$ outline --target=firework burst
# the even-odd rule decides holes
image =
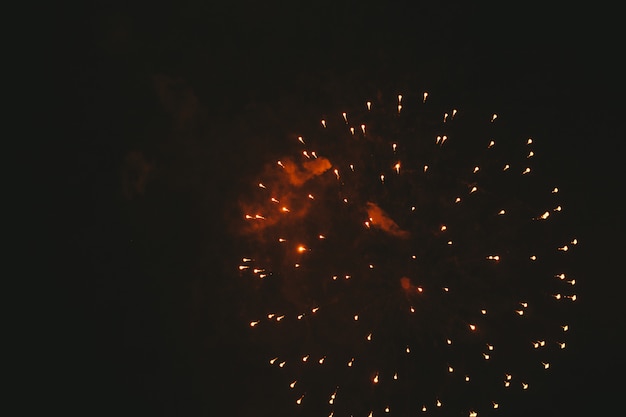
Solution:
[[[342,109],[322,119],[301,135],[291,138],[291,153],[269,164],[241,202],[246,251],[238,268],[246,286],[254,289],[246,311],[251,333],[275,352],[267,358],[267,366],[278,368],[292,402],[306,415],[345,416],[408,415],[445,413],[449,415],[496,415],[551,368],[566,345],[569,307],[576,300],[574,276],[568,268],[568,259],[579,241],[563,226],[563,208],[558,187],[548,182],[535,165],[539,153],[533,138],[515,136],[500,127],[501,119],[496,113],[473,116],[461,109],[430,105],[428,92],[410,97],[396,96],[393,100],[365,101],[351,110]]]

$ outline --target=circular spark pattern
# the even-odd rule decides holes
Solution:
[[[570,304],[576,300],[575,279],[568,269],[568,259],[579,241],[565,229],[559,189],[544,179],[534,165],[538,152],[533,139],[515,136],[500,128],[501,118],[492,113],[470,117],[461,109],[431,106],[427,92],[408,100],[399,94],[393,101],[367,101],[350,111],[339,110],[292,140],[292,153],[269,164],[242,202],[247,249],[239,268],[241,276],[254,291],[248,310],[250,331],[275,351],[267,359],[267,366],[278,368],[284,381],[283,388],[304,415],[337,416],[419,415],[497,415],[558,362],[558,353],[566,348]]]

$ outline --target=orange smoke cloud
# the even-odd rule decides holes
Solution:
[[[289,182],[293,185],[299,187],[312,178],[320,175],[327,171],[331,168],[331,164],[328,159],[321,157],[314,159],[305,161],[301,167],[292,161],[288,160],[283,161],[284,169],[288,176]]]
[[[394,220],[390,218],[386,212],[374,203],[368,202],[367,205],[367,210],[368,216],[371,220],[372,226],[376,227],[393,236],[404,239],[409,237],[410,235],[408,231],[402,230]]]
[[[422,293],[423,291],[422,287],[417,286],[412,283],[411,279],[405,276],[401,278],[400,279],[400,285],[407,295],[411,294],[412,293]]]
[[[240,200],[239,204],[243,215],[250,218],[242,233],[258,233],[268,228],[280,224],[293,226],[297,222],[308,215],[312,200],[302,195],[299,189],[308,181],[318,177],[330,170],[332,166],[329,160],[322,157],[304,161],[305,162],[296,162],[289,158],[282,159],[278,164],[269,164],[265,167],[265,171],[259,178],[263,185],[263,198],[256,198],[252,201],[244,199]]]

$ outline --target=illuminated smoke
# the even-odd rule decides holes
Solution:
[[[372,225],[373,226],[380,229],[394,237],[405,239],[411,236],[409,232],[401,229],[395,221],[389,217],[389,215],[375,203],[367,202],[367,213]]]
[[[320,158],[304,161],[300,167],[297,164],[290,160],[283,161],[285,172],[287,173],[289,182],[294,186],[299,187],[312,178],[323,174],[331,168],[331,164],[328,159],[321,157]]]

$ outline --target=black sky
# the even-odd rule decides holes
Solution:
[[[72,413],[84,415],[198,415],[269,416],[281,398],[271,390],[274,376],[265,372],[263,352],[251,343],[239,315],[239,290],[232,282],[232,269],[241,251],[228,223],[237,216],[237,196],[269,156],[281,150],[281,141],[319,113],[382,91],[406,93],[423,89],[461,103],[470,102],[486,111],[510,116],[508,122],[544,139],[548,172],[560,176],[574,228],[581,242],[577,266],[580,298],[566,368],[559,369],[511,415],[610,415],[621,407],[625,365],[622,296],[626,289],[621,268],[623,215],[623,85],[616,11],[601,5],[502,3],[481,6],[471,2],[394,4],[354,1],[291,3],[246,2],[217,4],[198,1],[136,5],[95,1],[77,21],[75,59],[66,65],[77,95],[72,125],[80,139],[66,151],[68,163],[63,165],[71,195],[71,255],[65,267],[75,279],[71,298],[79,305],[64,317],[60,343],[64,366],[52,366],[71,382],[54,400]]]

